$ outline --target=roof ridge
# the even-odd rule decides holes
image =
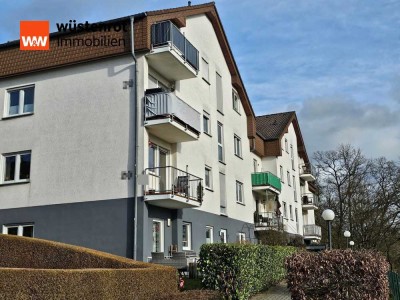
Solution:
[[[215,2],[214,1],[212,2],[208,2],[200,4],[192,5],[181,6],[173,8],[160,9],[158,10],[147,11],[145,12],[149,15],[155,15],[168,13],[170,11],[182,10],[193,9],[210,6],[215,6]]]
[[[295,111],[288,111],[286,112],[282,112],[270,114],[268,114],[256,116],[256,118],[269,116],[288,114],[292,114],[297,112]]]

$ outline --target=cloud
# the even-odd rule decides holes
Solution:
[[[400,111],[399,107],[395,107],[382,104],[365,103],[356,101],[352,99],[336,97],[329,98],[315,98],[304,101],[301,107],[298,111],[300,125],[307,147],[309,154],[319,150],[329,150],[334,149],[341,143],[349,143],[357,147],[360,147],[365,154],[370,157],[374,157],[385,156],[390,159],[397,159],[400,145],[400,118],[398,118]]]

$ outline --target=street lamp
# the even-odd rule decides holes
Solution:
[[[349,244],[348,240],[349,240],[350,235],[351,237],[351,233],[350,232],[346,230],[345,232],[344,230],[344,237],[346,237],[346,243],[348,249]]]
[[[332,250],[332,241],[331,226],[331,222],[334,218],[335,216],[334,212],[330,209],[327,209],[323,211],[322,216],[323,219],[328,222],[328,227],[329,245],[329,250]]]
[[[354,243],[354,241],[350,241],[349,244],[351,247],[351,249],[353,249]]]

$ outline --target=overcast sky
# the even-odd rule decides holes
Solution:
[[[303,0],[255,0],[249,1],[215,0],[217,8],[254,109],[257,115],[293,110],[297,112],[309,155],[318,150],[332,150],[340,143],[350,143],[359,148],[369,157],[385,156],[397,160],[400,156],[400,0],[329,0],[323,1]],[[1,0],[0,18],[2,22],[0,34],[0,43],[19,38],[19,20],[49,20],[54,32],[56,22],[68,22],[71,18],[81,22],[100,21],[146,11],[187,5],[187,1],[167,0],[118,0],[108,1],[88,0],[21,0],[9,1]],[[199,0],[191,4],[201,4]]]

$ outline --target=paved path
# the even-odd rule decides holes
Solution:
[[[264,293],[260,294],[258,294],[252,297],[251,300],[291,300],[290,292],[288,290],[286,284],[286,282],[283,282],[269,289],[269,290]]]

